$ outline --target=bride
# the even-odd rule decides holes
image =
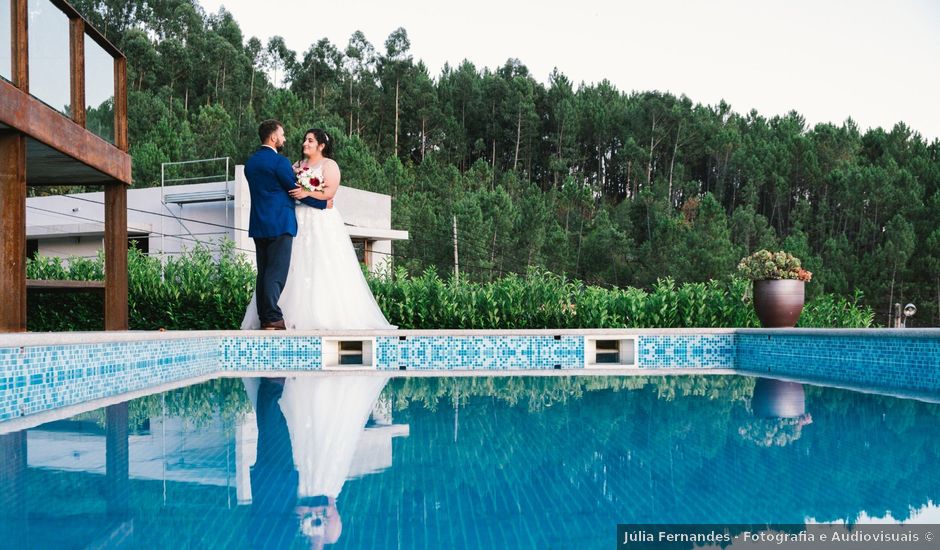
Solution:
[[[353,246],[338,208],[318,209],[299,203],[295,209],[298,229],[292,245],[291,260],[286,283],[278,301],[288,329],[306,330],[319,329],[341,330],[348,329],[393,329],[398,327],[389,324],[378,306],[363,274]],[[299,186],[289,194],[296,200],[308,197],[323,200],[333,199],[340,185],[341,175],[339,167],[332,157],[332,138],[322,129],[314,128],[306,131],[302,145],[303,159],[294,164],[295,173],[312,174],[317,177],[319,185],[309,190]],[[255,295],[248,306],[241,326],[243,330],[260,329]]]

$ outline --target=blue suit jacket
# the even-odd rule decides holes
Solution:
[[[249,158],[245,165],[245,175],[248,182],[251,200],[249,223],[249,238],[272,238],[287,234],[296,237],[297,225],[294,211],[295,201],[286,193],[296,187],[296,178],[290,161],[269,147],[262,146]],[[306,198],[300,201],[311,207],[324,209],[328,202],[311,198]]]

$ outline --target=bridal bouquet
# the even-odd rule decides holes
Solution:
[[[295,171],[297,179],[297,185],[307,191],[323,191],[323,185],[324,181],[321,167],[316,167],[315,169],[305,166],[300,166]]]

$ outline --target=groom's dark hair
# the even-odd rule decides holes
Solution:
[[[277,120],[273,119],[269,119],[263,121],[259,126],[258,131],[259,139],[262,144],[279,128],[284,126]]]

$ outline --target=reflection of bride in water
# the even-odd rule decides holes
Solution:
[[[305,377],[293,378],[285,386],[280,405],[286,419],[291,440],[294,461],[299,473],[298,496],[302,498],[323,495],[333,498],[339,495],[350,469],[355,451],[364,427],[382,390],[388,381],[388,377],[376,376],[333,376],[329,377]]]
[[[245,379],[245,386],[257,413],[258,433],[257,459],[251,472],[252,506],[252,542],[255,547],[278,547],[300,532],[313,548],[336,542],[342,531],[342,521],[335,503],[350,472],[357,447],[373,409],[389,377],[381,376],[343,376],[294,377],[287,380],[281,379]]]

